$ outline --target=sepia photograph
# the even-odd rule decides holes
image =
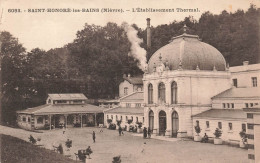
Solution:
[[[0,163],[202,163],[260,163],[260,0],[160,0],[36,0],[0,0]]]

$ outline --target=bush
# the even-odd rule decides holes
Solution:
[[[141,128],[142,126],[142,122],[137,122],[138,128]]]
[[[120,155],[118,156],[113,157],[113,159],[112,163],[121,163],[121,156]]]
[[[61,154],[63,154],[63,149],[62,144],[59,144],[58,149],[57,147],[57,151]]]
[[[241,131],[239,134],[243,142],[243,143],[247,142],[247,136],[245,131]]]
[[[201,131],[201,130],[200,126],[194,126],[195,131],[197,134],[198,136],[199,134]]]
[[[117,120],[117,125],[120,126],[122,121],[121,120]]]
[[[35,138],[31,135],[30,134],[29,141],[33,144],[37,143],[36,142]]]
[[[129,131],[133,131],[132,132],[134,131],[134,126],[132,125],[129,126]]]
[[[130,125],[133,121],[131,118],[129,121],[128,119],[128,124]]]
[[[110,123],[109,125],[109,129],[114,130],[116,129],[116,125],[114,123]]]
[[[75,122],[74,127],[81,127],[81,124],[80,123],[76,123]]]
[[[112,121],[112,119],[107,119],[107,123],[110,124]]]
[[[216,138],[220,138],[222,134],[222,131],[219,129],[217,127],[214,133],[214,134]]]
[[[66,140],[65,144],[67,148],[71,148],[72,146],[72,140],[67,139],[67,142]]]

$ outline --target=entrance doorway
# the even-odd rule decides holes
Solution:
[[[154,112],[151,110],[149,113],[149,127],[152,132],[154,128]]]
[[[179,129],[179,121],[178,114],[175,110],[172,114],[172,135],[173,137],[177,137],[177,133]]]
[[[160,111],[159,114],[159,135],[161,135],[165,136],[165,131],[167,126],[166,125],[166,112],[164,111]]]

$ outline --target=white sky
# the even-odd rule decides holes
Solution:
[[[162,24],[168,24],[175,20],[179,21],[190,15],[198,20],[201,14],[207,11],[217,14],[224,10],[232,13],[238,9],[248,10],[251,2],[259,7],[260,0],[40,0],[0,0],[1,15],[3,9],[2,21],[1,21],[0,30],[5,30],[10,32],[13,36],[18,38],[20,43],[29,51],[34,48],[38,47],[45,50],[49,50],[51,48],[61,47],[66,44],[73,41],[76,37],[76,31],[83,29],[84,23],[100,25],[104,26],[108,22],[114,22],[120,25],[124,21],[131,24],[135,23],[140,27],[144,29],[146,26],[146,18],[151,18],[151,25],[156,26]],[[43,9],[52,8],[73,8],[77,9],[88,8],[110,8],[127,10],[131,10],[138,7],[143,8],[152,8],[156,9],[165,8],[199,8],[200,12],[196,13],[189,12],[183,13],[176,12],[170,13],[147,13],[129,12],[125,11],[124,13],[75,13],[72,12],[68,13],[30,13],[26,12],[18,13],[8,13],[8,9],[12,9],[19,8],[23,11],[32,8],[45,8]]]

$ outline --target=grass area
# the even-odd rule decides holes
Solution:
[[[0,138],[1,142],[0,147],[1,145],[1,163],[52,163],[72,163],[77,162],[68,158],[67,158],[63,155],[56,153],[53,151],[35,146],[30,143],[20,139],[11,136],[0,134]]]

